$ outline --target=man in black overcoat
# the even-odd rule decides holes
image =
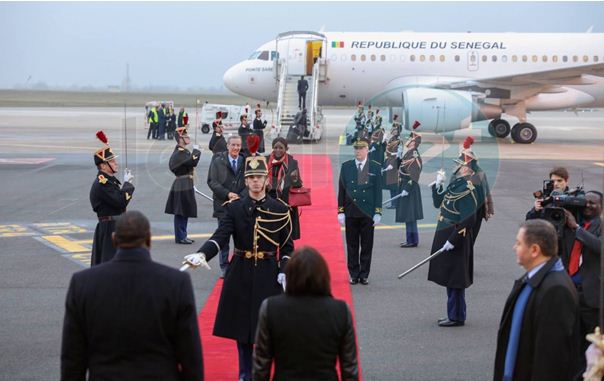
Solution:
[[[149,221],[141,212],[131,211],[125,213],[117,223],[113,239],[117,252],[112,261],[75,273],[72,277],[66,297],[61,354],[61,381],[82,381],[86,379],[95,380],[125,380],[200,381],[204,379],[202,354],[193,289],[189,275],[152,261],[150,254],[151,237]]]
[[[288,205],[266,195],[266,186],[268,174],[266,158],[262,156],[249,156],[245,162],[245,179],[248,192],[237,199],[229,201],[225,206],[226,212],[224,218],[220,219],[219,226],[210,239],[202,245],[197,254],[193,254],[185,257],[186,263],[196,266],[202,261],[209,260],[216,256],[232,235],[235,246],[234,255],[225,275],[216,317],[213,334],[217,336],[236,340],[239,356],[239,380],[251,381],[252,356],[260,305],[267,297],[280,294],[285,283],[284,269],[293,249],[291,234],[291,222]]]
[[[459,166],[454,177],[446,188],[443,187],[444,175],[439,173],[435,182],[431,184],[433,203],[435,208],[439,208],[436,230],[432,245],[431,253],[441,250],[445,252],[430,261],[428,279],[447,288],[447,317],[438,320],[438,325],[442,327],[449,327],[464,326],[466,318],[465,290],[473,283],[473,227],[475,223],[477,207],[477,201],[476,190],[471,180],[474,173],[471,167],[471,162],[477,158],[468,148],[462,152],[456,161]]]
[[[112,259],[116,250],[110,237],[115,229],[115,224],[120,215],[126,211],[127,206],[132,198],[135,188],[132,184],[133,176],[127,168],[124,174],[124,185],[115,177],[119,168],[117,157],[109,146],[105,134],[100,130],[96,136],[104,143],[104,147],[95,152],[94,161],[98,171],[97,176],[92,184],[89,197],[93,211],[97,214],[98,222],[95,229],[92,247],[91,267]]]
[[[265,153],[264,130],[267,125],[267,121],[262,119],[262,111],[258,109],[255,112],[255,118],[253,122],[253,132],[260,137],[260,145],[257,152],[260,153]]]
[[[419,180],[423,166],[422,158],[417,149],[421,143],[422,137],[414,131],[421,125],[417,121],[413,126],[413,130],[405,144],[406,151],[402,158],[400,166],[398,170],[399,180],[399,186],[398,190],[401,195],[396,201],[396,222],[405,223],[406,237],[406,241],[401,243],[399,247],[417,247],[419,243],[419,238],[417,221],[423,219],[423,208]]]
[[[355,159],[346,161],[342,165],[340,172],[338,194],[338,222],[346,228],[347,262],[351,284],[361,283],[368,286],[374,235],[374,227],[381,222],[382,208],[382,184],[381,165],[368,159],[368,140],[358,140],[353,144]]]
[[[194,189],[194,170],[199,161],[201,153],[196,145],[191,153],[186,147],[191,142],[186,127],[178,127],[175,132],[175,137],[177,144],[173,152],[169,162],[170,171],[176,175],[176,179],[173,182],[165,208],[165,213],[174,215],[174,220],[175,242],[178,244],[190,244],[195,242],[187,237],[187,230],[188,218],[197,218],[197,207]]]
[[[577,345],[576,336],[578,329],[578,299],[576,291],[570,278],[566,272],[560,259],[556,254],[558,241],[555,227],[545,220],[536,219],[527,221],[519,229],[514,246],[517,263],[526,270],[526,274],[515,282],[504,308],[499,327],[493,379],[497,381],[508,380],[533,380],[564,381],[571,380],[577,369],[576,358]]]

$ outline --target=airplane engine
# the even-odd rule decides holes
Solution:
[[[499,106],[478,102],[470,92],[419,87],[404,89],[402,93],[403,120],[405,128],[410,129],[416,119],[422,123],[422,131],[445,132],[468,128],[471,122],[485,120],[499,117],[503,111]]]

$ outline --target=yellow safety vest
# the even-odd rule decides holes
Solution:
[[[153,123],[157,123],[158,121],[158,115],[157,111],[155,107],[154,106],[151,110],[151,111],[153,115],[149,118],[149,122]]]

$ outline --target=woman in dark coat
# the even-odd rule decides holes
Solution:
[[[271,197],[280,199],[284,202],[289,204],[289,190],[292,188],[298,188],[302,187],[302,182],[299,171],[298,163],[291,155],[287,154],[288,146],[287,140],[281,137],[278,137],[273,140],[272,145],[273,150],[267,159],[268,165],[269,180],[268,192]],[[298,207],[291,207],[292,229],[292,239],[296,240],[300,238],[300,227],[298,211]]]
[[[340,367],[340,380],[345,381],[358,381],[358,370],[355,335],[351,314],[345,302],[332,298],[330,286],[330,276],[327,264],[320,254],[314,249],[309,247],[302,247],[294,252],[285,270],[286,289],[285,294],[265,299],[260,308],[256,344],[253,361],[253,381],[269,381],[272,363],[274,362],[274,380],[316,380],[335,381],[339,379],[335,364],[339,360]]]

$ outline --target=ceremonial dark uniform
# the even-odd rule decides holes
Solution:
[[[381,165],[366,158],[365,164],[359,172],[355,159],[343,162],[340,173],[338,195],[338,213],[344,213],[346,218],[345,222],[348,262],[348,269],[352,281],[369,278],[374,234],[373,215],[382,213],[382,195],[381,186],[382,182]],[[359,238],[360,240],[360,253],[359,250]]]
[[[251,375],[252,346],[254,342],[260,305],[265,298],[282,293],[282,287],[277,281],[278,274],[283,271],[293,249],[293,245],[290,235],[291,224],[288,206],[268,196],[258,201],[245,195],[240,199],[226,204],[226,216],[220,219],[218,228],[209,240],[198,251],[203,252],[208,260],[214,257],[232,236],[235,244],[234,256],[226,272],[217,310],[213,334],[217,336],[237,340],[240,366],[240,378],[247,379],[246,373]]]
[[[383,166],[385,168],[391,167],[391,169],[384,171],[383,177],[384,189],[388,189],[390,192],[390,199],[396,196],[398,192],[398,169],[400,165],[400,160],[398,154],[398,149],[400,141],[398,136],[392,136],[386,145],[385,154],[385,160]],[[394,209],[396,204],[396,200],[390,203],[389,209]]]
[[[422,169],[422,160],[418,150],[415,148],[409,150],[404,154],[398,171],[399,177],[399,186],[398,193],[405,191],[409,194],[404,197],[399,197],[396,201],[396,222],[406,223],[406,246],[417,246],[419,239],[417,221],[423,219],[423,210],[419,180]]]
[[[99,171],[96,178],[93,183],[90,192],[90,200],[93,211],[97,214],[99,221],[95,229],[94,237],[92,246],[91,267],[112,259],[116,251],[112,241],[112,234],[115,230],[115,223],[117,218],[126,211],[126,208],[132,197],[135,188],[130,182],[125,182],[122,186],[119,180],[115,177]]]
[[[384,159],[385,145],[383,140],[384,138],[384,130],[380,128],[374,130],[371,136],[371,142],[370,147],[369,159],[376,162],[381,166],[383,165]]]
[[[365,129],[366,117],[362,109],[358,109],[360,110],[356,113],[354,117],[355,125],[355,131],[350,143],[352,144],[352,141],[355,141],[361,138],[365,139],[369,136],[368,135]]]
[[[474,164],[475,172],[471,179],[473,184],[476,188],[476,194],[478,205],[476,221],[473,230],[473,237],[475,241],[481,228],[482,221],[488,219],[488,215],[494,213],[494,209],[493,202],[486,174],[477,164]]]
[[[264,137],[263,130],[265,129],[266,125],[266,121],[263,122],[260,118],[255,118],[253,122],[253,132],[259,136],[260,140],[260,145],[257,152],[260,153],[264,153],[265,151]]]
[[[169,168],[176,176],[171,188],[165,208],[165,213],[174,215],[174,219],[175,239],[177,243],[187,239],[187,223],[189,217],[197,217],[197,207],[194,190],[194,178],[193,180],[194,169],[197,165],[201,154],[199,150],[194,149],[192,153],[187,149],[177,145],[173,152],[169,162]]]
[[[436,230],[431,251],[433,253],[441,249],[448,240],[454,247],[453,249],[445,252],[430,261],[428,279],[442,286],[447,287],[448,301],[448,319],[457,322],[464,322],[466,317],[465,310],[465,289],[473,283],[473,234],[472,230],[475,223],[477,204],[476,190],[469,176],[454,178],[445,190],[440,187],[432,186],[432,195],[434,206],[440,209],[438,217]]]

